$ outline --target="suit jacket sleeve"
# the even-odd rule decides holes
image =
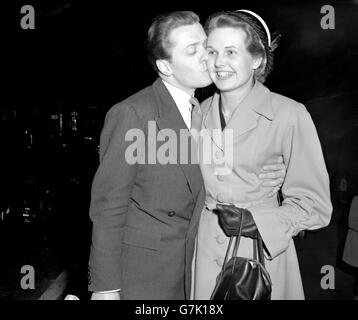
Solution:
[[[329,179],[316,129],[310,115],[303,105],[298,104],[295,111],[290,115],[290,119],[283,140],[283,154],[285,163],[287,166],[287,173],[282,188],[284,200],[281,207],[264,209],[256,208],[252,209],[253,215],[261,235],[269,252],[269,258],[273,258],[286,250],[288,247],[292,237],[302,230],[314,230],[328,225],[331,217],[332,209],[330,198]]]
[[[131,142],[125,140],[126,133],[131,129],[136,128],[141,128],[139,119],[134,109],[130,106],[124,104],[115,106],[107,113],[103,130],[102,130],[100,142],[100,164],[93,181],[91,194],[90,217],[93,223],[92,240],[89,263],[89,291],[105,291],[121,288],[120,274],[121,276],[121,253],[123,233],[123,228],[128,208],[132,188],[135,180],[137,168],[136,164],[128,164],[125,157],[126,151]]]

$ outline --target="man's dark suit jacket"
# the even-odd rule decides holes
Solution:
[[[174,101],[161,80],[157,79],[152,86],[146,88],[112,107],[107,114],[101,135],[100,150],[100,164],[93,182],[91,196],[90,216],[93,223],[92,242],[89,264],[89,291],[105,291],[121,288],[121,299],[188,299],[190,294],[191,266],[198,221],[204,202],[204,193],[203,182],[199,166],[195,164],[180,164],[180,147],[178,138],[178,164],[132,164],[128,164],[125,158],[126,148],[134,142],[124,140],[128,130],[137,128],[143,131],[147,141],[148,121],[155,121],[156,130],[173,129],[179,138],[181,129],[188,130]],[[156,150],[165,142],[156,142]]]

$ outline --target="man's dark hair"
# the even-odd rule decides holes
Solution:
[[[147,44],[148,59],[153,68],[157,71],[156,60],[161,59],[169,60],[170,62],[171,56],[170,49],[173,45],[169,39],[170,33],[175,29],[182,26],[195,24],[200,22],[198,15],[193,12],[189,11],[176,11],[173,12],[162,14],[153,19],[152,23],[148,31]]]

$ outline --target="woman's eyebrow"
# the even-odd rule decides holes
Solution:
[[[241,50],[239,48],[233,45],[231,46],[226,46],[223,48],[228,49],[232,49],[233,48],[237,50]]]

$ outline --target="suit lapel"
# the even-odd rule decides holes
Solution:
[[[180,130],[184,130],[189,131],[172,97],[161,80],[159,78],[153,83],[153,88],[155,93],[157,112],[155,119],[159,130],[170,129],[174,131],[176,135],[178,145],[178,149],[177,161],[188,183],[194,198],[195,199],[203,183],[201,172],[198,164],[190,164],[191,155],[190,152],[190,148],[187,148],[188,152],[188,164],[180,163]]]
[[[198,195],[196,204],[194,210],[193,216],[192,216],[187,234],[190,235],[194,232],[194,234],[196,234],[196,230],[195,232],[198,223],[200,219],[201,213],[204,207],[205,203],[205,187],[203,186],[200,191]]]
[[[157,79],[153,85],[154,91],[156,95],[156,100],[157,114],[156,118],[159,129],[173,129],[176,133],[180,133],[180,129],[187,129],[186,125],[172,97],[160,79]]]

